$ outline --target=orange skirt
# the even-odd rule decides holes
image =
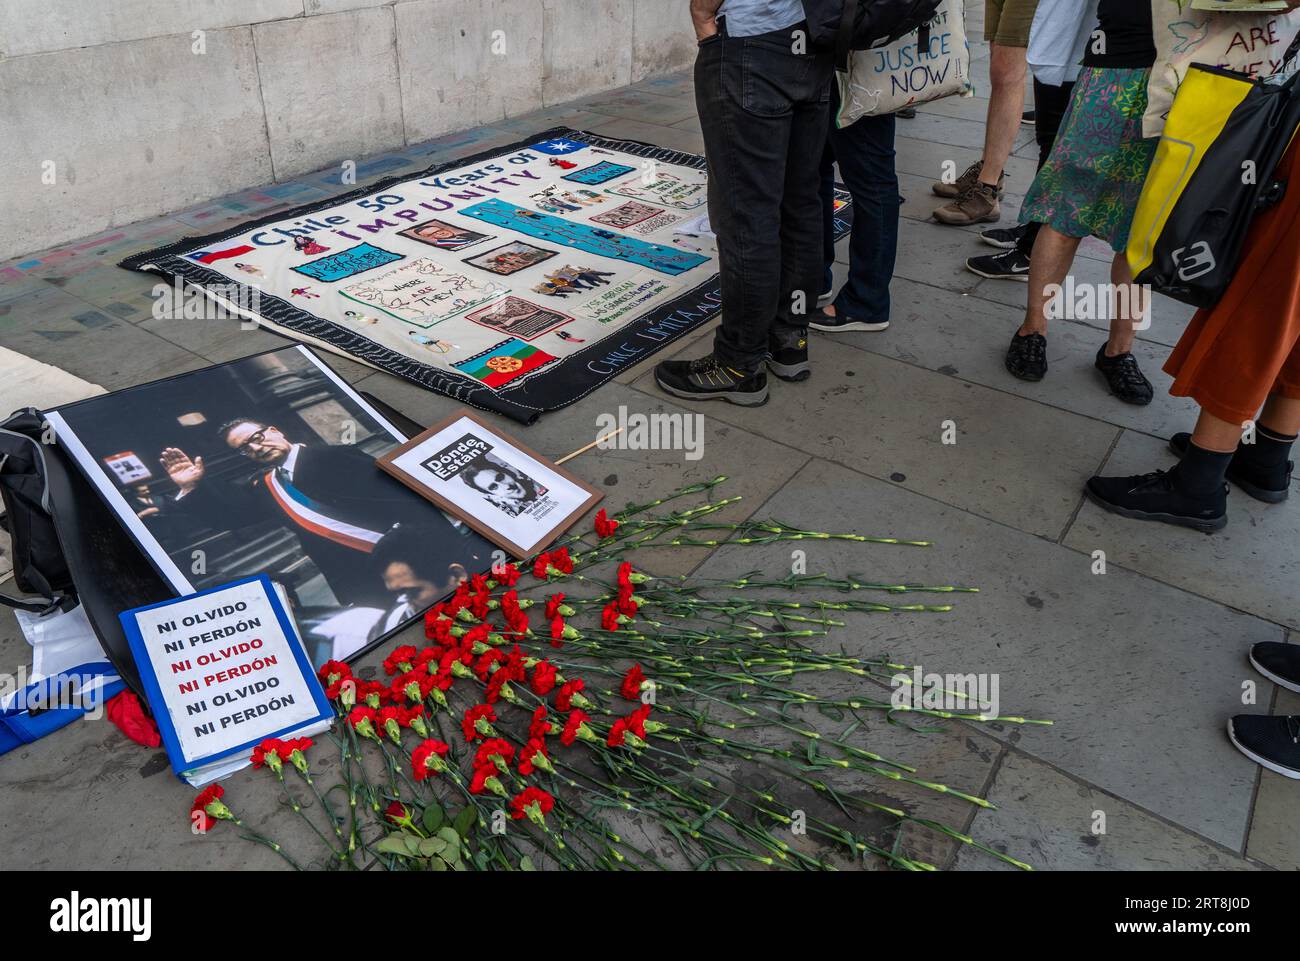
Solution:
[[[1275,393],[1300,400],[1300,159],[1300,142],[1293,144],[1280,165],[1279,177],[1290,181],[1282,202],[1257,217],[1248,234],[1239,268],[1218,305],[1196,312],[1163,369],[1174,378],[1171,395],[1192,397],[1207,413],[1235,425],[1255,418],[1268,395]]]

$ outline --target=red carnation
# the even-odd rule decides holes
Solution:
[[[646,680],[639,664],[635,664],[624,676],[620,690],[620,695],[629,700],[639,700],[642,684]]]
[[[214,825],[216,820],[227,820],[236,821],[234,815],[221,799],[224,795],[224,790],[218,783],[207,786],[195,799],[191,808],[191,824],[197,824],[200,832],[205,833]]]
[[[318,672],[318,676],[324,685],[336,684],[340,679],[351,677],[353,673],[347,664],[336,660],[330,660],[321,666]]]
[[[479,680],[485,682],[492,672],[492,665],[506,661],[507,657],[502,651],[492,648],[483,653],[478,659],[474,667],[474,671]]]
[[[585,687],[584,681],[580,679],[574,679],[563,683],[557,695],[555,704],[557,711],[566,712],[571,708],[574,695],[579,694]]]
[[[563,732],[561,736],[561,742],[566,746],[571,746],[578,735],[578,731],[582,724],[590,719],[586,713],[579,709],[574,709],[569,715]]]
[[[609,747],[618,747],[624,744],[627,731],[627,721],[621,718],[616,720],[612,726],[606,742]]]
[[[253,767],[257,768],[268,767],[279,777],[282,771],[282,762],[287,759],[287,753],[284,749],[284,743],[274,738],[267,738],[253,749],[251,757]]]
[[[507,587],[512,587],[517,583],[521,576],[520,572],[516,565],[512,563],[505,563],[492,568],[492,573],[495,580],[499,583]]]
[[[554,797],[539,788],[531,787],[526,788],[511,801],[512,815],[513,819],[520,820],[526,817],[540,824],[544,815],[550,812],[554,805]]]
[[[607,517],[606,510],[602,508],[595,517],[594,522],[594,529],[598,536],[602,539],[612,536],[619,526],[619,522],[613,520]]]
[[[524,776],[530,776],[536,767],[546,771],[550,769],[547,752],[544,741],[539,738],[531,738],[519,753],[518,773]]]
[[[495,767],[499,770],[507,768],[514,757],[515,751],[510,743],[500,738],[492,738],[484,741],[479,747],[474,762],[474,767],[490,766]]]
[[[415,647],[411,645],[400,645],[383,662],[383,667],[386,673],[391,676],[411,669],[418,653]]]
[[[574,570],[574,564],[566,547],[561,547],[551,555],[551,565],[564,574],[571,574]]]
[[[415,721],[423,716],[424,712],[424,708],[423,704],[418,703],[407,707],[397,707],[397,720],[400,726],[404,728],[411,727]]]
[[[417,781],[425,780],[430,774],[439,772],[445,769],[442,759],[449,753],[449,745],[439,740],[431,739],[426,739],[412,751],[412,763],[413,775]]]
[[[551,562],[551,557],[549,553],[544,552],[535,559],[532,572],[534,577],[540,579],[546,579],[547,575],[547,570]]]
[[[488,735],[478,731],[476,727],[480,721],[489,726],[498,719],[490,704],[482,704],[467,709],[462,720],[462,730],[467,741],[477,740]]]
[[[486,686],[485,701],[490,704],[495,704],[501,699],[505,686],[511,678],[506,668],[502,668],[492,675]],[[507,699],[512,700],[513,696]]]
[[[631,713],[627,719],[627,728],[638,737],[644,740],[647,736],[645,723],[651,713],[652,707],[648,704],[644,704]]]
[[[544,696],[554,689],[558,674],[557,668],[547,660],[541,660],[534,665],[530,686],[532,691],[539,696]]]
[[[325,687],[327,696],[331,701],[340,698],[345,685],[352,683],[353,676],[350,668],[344,663],[337,661],[328,661],[320,668],[318,675]]]
[[[361,737],[378,738],[376,727],[377,721],[377,712],[369,706],[359,705],[352,709],[346,720]]]
[[[529,735],[530,739],[538,739],[543,738],[551,733],[551,723],[548,718],[548,713],[545,703],[536,709],[532,717],[529,730]]]
[[[559,609],[563,604],[566,595],[563,593],[557,593],[550,595],[545,606],[545,616],[548,621],[552,621],[561,614]]]
[[[617,631],[620,627],[618,607],[613,603],[609,603],[602,611],[601,622],[602,629],[609,631]]]
[[[390,699],[390,692],[384,684],[377,681],[367,680],[356,681],[356,698],[358,703],[364,703],[376,709]]]

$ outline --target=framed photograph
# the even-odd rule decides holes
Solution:
[[[283,587],[313,664],[350,658],[382,641],[450,593],[464,577],[490,569],[493,547],[470,527],[440,511],[376,467],[376,459],[407,441],[403,434],[304,346],[276,350],[59,407],[48,414],[55,436],[177,595],[188,595],[263,573]]]
[[[377,459],[379,467],[517,558],[525,558],[544,548],[604,497],[602,493],[467,411],[451,417]]]

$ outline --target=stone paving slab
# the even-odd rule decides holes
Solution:
[[[1096,352],[1105,342],[1105,334],[1092,327],[1072,322],[1058,322],[1048,343],[1049,375],[1038,384],[1018,380],[1004,369],[1005,350],[1019,323],[1019,318],[1004,307],[970,295],[959,294],[899,278],[891,284],[892,316],[890,329],[882,332],[813,333],[813,363],[833,355],[831,344],[845,344],[1101,421],[1159,436],[1186,429],[1195,421],[1196,406],[1187,399],[1170,397],[1166,391],[1172,380],[1160,369],[1169,352],[1165,347],[1139,341],[1134,351],[1156,391],[1153,403],[1142,408],[1115,400],[1094,364]],[[837,281],[847,268],[837,265]]]
[[[937,179],[943,175],[945,162],[951,161],[956,175],[960,175],[970,164],[980,159],[981,149],[953,146],[915,139],[906,135],[906,127],[901,127],[896,138],[897,166],[899,171]],[[1008,190],[1022,195],[1033,181],[1036,168],[1036,161],[1012,156],[1006,167]]]
[[[703,154],[704,148],[702,135],[690,130],[676,127],[663,127],[637,120],[620,117],[613,117],[587,127],[590,131],[610,138],[636,140],[695,154]]]
[[[1001,763],[988,798],[999,807],[996,811],[979,811],[971,828],[976,839],[1003,851],[1020,852],[1038,868],[1056,870],[1195,871],[1260,870],[1260,866],[1232,852],[1179,829],[1130,804],[1066,776],[1057,770],[1014,750]],[[957,870],[1014,870],[964,845],[955,859]],[[1094,825],[1101,823],[1104,815],[1104,833],[1094,833]]]
[[[1137,332],[1138,339],[1173,347],[1176,343],[1196,310],[1156,292],[1153,298],[1149,328]],[[1011,315],[1021,319],[1026,306],[1027,284],[984,278],[962,271],[977,283],[964,289],[982,298],[1012,307]],[[1080,254],[1071,269],[1077,305],[1086,285],[1096,290],[1098,285],[1109,284],[1111,255],[1102,247],[1102,257]],[[1095,318],[1084,316],[1075,318],[1075,322],[1087,324],[1102,332],[1109,329],[1110,307],[1107,303]],[[1054,322],[1049,320],[1049,342]],[[1066,285],[1067,296],[1070,288]]]
[[[1300,564],[1293,546],[1300,541],[1300,477],[1292,483],[1293,498],[1279,505],[1264,504],[1235,489],[1228,497],[1229,526],[1212,535],[1158,523],[1137,521],[1114,515],[1087,501],[1063,543],[1086,553],[1104,549],[1109,561],[1235,608],[1293,628],[1300,628],[1300,607],[1295,600]],[[1145,437],[1125,431],[1100,473],[1106,476],[1123,476],[1170,468],[1178,461],[1167,447],[1166,437]],[[1176,430],[1191,430],[1195,419],[1189,416]]]
[[[0,336],[7,347],[35,359],[58,366],[69,372],[111,390],[206,366],[201,358],[127,322],[110,316],[52,286],[47,286],[0,305]]]
[[[1254,816],[1247,846],[1247,855],[1266,862],[1282,870],[1300,871],[1300,832],[1297,828],[1297,806],[1300,802],[1300,782],[1262,769],[1256,801]],[[1300,695],[1280,688],[1273,713],[1279,715],[1300,715]],[[1250,713],[1253,709],[1243,708],[1241,713]],[[1261,690],[1266,690],[1268,685],[1261,685]]]
[[[769,378],[771,402],[763,408],[743,408],[717,403],[709,404],[709,416],[741,427],[804,452],[842,464],[925,495],[1053,540],[1063,533],[1079,503],[1079,479],[1097,469],[1118,432],[1115,427],[1061,410],[1027,406],[1027,400],[844,345],[839,353],[807,382],[792,385]],[[638,389],[659,396],[651,373],[634,383]],[[947,421],[955,422],[956,444],[944,444],[942,436]],[[673,356],[691,356],[695,352],[689,347]]]
[[[1089,557],[819,459],[807,464],[765,507],[764,512],[810,529],[932,540],[931,549],[803,541],[808,572],[888,583],[978,586],[978,595],[900,595],[909,601],[951,598],[952,613],[920,615],[846,614],[843,618],[860,639],[845,648],[850,654],[888,655],[929,672],[997,675],[1001,713],[1055,721],[1054,727],[985,725],[979,729],[1181,827],[1237,852],[1243,847],[1258,768],[1234,749],[1222,733],[1227,718],[1238,711],[1241,654],[1255,641],[1284,639],[1279,627],[1113,566],[1105,576],[1091,574]],[[738,556],[719,552],[700,569],[700,576],[733,576],[756,568],[779,576],[791,568],[791,544],[776,544]],[[890,602],[891,594],[863,598]]]

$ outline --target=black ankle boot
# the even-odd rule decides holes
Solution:
[[[1274,433],[1258,427],[1254,444],[1240,443],[1233,456],[1226,475],[1227,480],[1248,495],[1265,503],[1279,503],[1288,499],[1294,464],[1289,458],[1291,447],[1296,438]],[[1180,458],[1185,455],[1191,443],[1191,433],[1176,433],[1170,440],[1169,447]]]

